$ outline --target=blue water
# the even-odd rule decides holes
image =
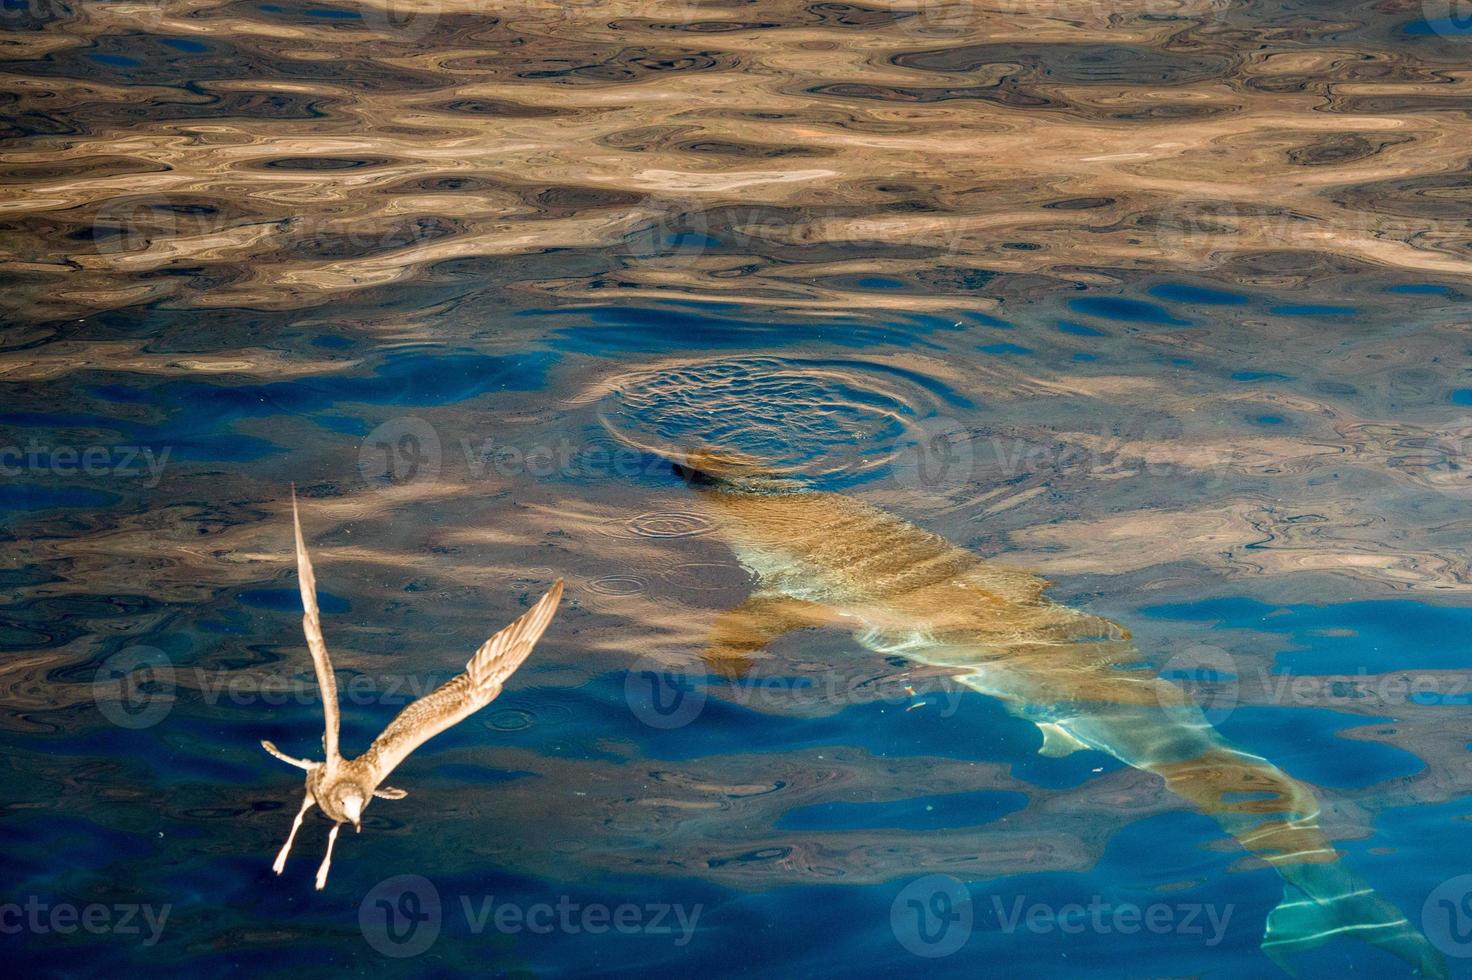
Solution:
[[[515,3],[502,8],[371,3],[115,4],[3,0],[5,247],[0,296],[0,948],[16,976],[469,977],[1259,977],[1283,975],[1259,946],[1284,879],[1129,755],[1226,743],[1298,781],[1342,867],[1400,912],[1461,977],[1472,975],[1472,541],[1472,403],[1467,326],[1465,20],[1453,4],[944,5]],[[546,635],[496,699],[412,753],[337,846],[326,888],[313,888],[330,821],[309,812],[281,877],[271,867],[303,795],[302,773],[262,751],[319,759],[324,712],[305,640],[290,514],[298,500],[350,755],[562,579],[567,593]],[[915,624],[750,600],[762,585],[825,600],[849,577],[850,606],[937,570],[835,503],[826,572],[782,553],[814,529],[789,492],[855,499],[976,556],[967,587],[1003,594],[992,642],[958,643],[979,673],[963,684],[911,642]],[[997,658],[1059,681],[1159,674],[1199,706],[1018,703]],[[739,547],[739,522],[710,505],[708,481],[669,461],[706,450],[755,461],[768,538]],[[1345,930],[1293,960],[1300,977],[1408,977],[1408,965]],[[1274,812],[1241,754],[1177,759],[1176,789],[1221,782],[1234,813]],[[1120,627],[1112,645],[1021,620],[1033,574],[1052,600]],[[1116,744],[1045,756],[1042,720],[1112,718]],[[742,662],[703,657],[718,636],[781,626]],[[1188,727],[1150,743],[1159,718]]]
[[[1261,926],[1280,889],[1270,869],[1247,868],[1211,820],[1170,803],[1142,815],[1089,794],[1131,774],[1116,758],[1093,750],[1045,759],[1038,728],[987,697],[957,686],[904,698],[846,704],[794,665],[754,681],[693,672],[684,681],[705,700],[696,720],[671,731],[649,726],[628,700],[625,671],[604,659],[587,666],[578,636],[603,634],[636,650],[647,627],[626,618],[602,626],[593,594],[573,594],[565,631],[516,678],[504,699],[436,739],[395,776],[410,800],[374,803],[362,834],[343,837],[327,893],[309,888],[323,824],[310,819],[284,879],[268,869],[298,792],[296,776],[257,749],[260,737],[312,755],[321,714],[296,628],[299,606],[279,511],[254,517],[218,502],[212,531],[253,526],[274,563],[225,586],[175,561],[137,569],[135,594],[86,603],[34,599],[6,619],[12,656],[104,629],[93,654],[48,682],[84,690],[106,656],[140,644],[161,650],[177,674],[166,718],[145,728],[116,727],[85,706],[28,713],[34,731],[7,736],[20,762],[4,862],[12,893],[55,904],[170,904],[158,944],[104,947],[81,935],[22,933],[12,955],[52,973],[91,972],[103,954],[162,974],[352,968],[449,975],[483,968],[603,975],[658,970],[729,972],[736,942],[744,975],[829,975],[831,946],[872,974],[915,968],[896,894],[923,873],[951,874],[970,897],[973,919],[959,952],[923,964],[940,975],[966,975],[1003,960],[1034,976],[1179,974],[1262,976]],[[41,442],[31,475],[2,487],[9,518],[83,542],[179,484],[274,486],[299,479],[314,539],[329,522],[318,500],[346,491],[364,437],[397,414],[436,413],[443,475],[466,465],[453,441],[475,443],[488,399],[534,404],[572,360],[621,361],[665,343],[714,355],[698,382],[744,385],[708,419],[700,402],[628,401],[621,422],[677,439],[727,437],[752,452],[781,447],[795,465],[862,431],[884,444],[905,439],[906,416],[1010,411],[1005,403],[902,366],[839,355],[881,353],[900,334],[953,349],[967,330],[917,317],[794,339],[742,311],[610,307],[586,312],[516,355],[423,343],[379,350],[365,338],[302,335],[296,344],[353,356],[350,368],[285,380],[159,380],[92,371],[63,406],[11,404],[2,421]],[[494,502],[505,487],[520,504],[621,478],[660,496],[681,488],[645,456],[633,473],[489,476],[467,514],[418,510],[424,524],[356,518],[321,544],[319,602],[341,660],[345,745],[364,746],[412,696],[453,674],[457,657],[537,586],[484,581],[475,602],[416,558],[465,554],[440,528],[513,526],[515,513]],[[1440,598],[1357,598],[1321,590],[1269,600],[1205,579],[1212,596],[1109,593],[1113,614],[1157,640],[1176,634],[1257,656],[1265,679],[1472,670],[1466,608]],[[1468,706],[1450,693],[1367,709],[1353,700],[1285,704],[1269,687],[1215,721],[1221,735],[1328,794],[1368,802],[1445,764],[1394,733],[1408,711],[1450,725]],[[1449,831],[1428,809],[1403,803],[1377,809],[1345,845],[1346,861],[1409,911],[1453,868],[1425,841]],[[372,943],[375,887],[398,874],[424,874],[441,900],[433,958],[385,959]],[[85,433],[172,451],[157,488],[122,479],[58,483],[55,446]],[[589,932],[578,920],[543,935],[475,914],[486,904],[525,911],[558,900],[575,908],[700,911],[689,931]],[[1114,296],[1069,299],[1073,313],[1121,323],[1185,325],[1184,307],[1240,304],[1236,293],[1155,285],[1152,301]],[[1371,948],[1339,942],[1306,957],[1306,971],[1394,972],[1398,962]],[[558,569],[568,558],[557,536],[598,543],[574,523],[505,552],[509,564]],[[408,565],[358,577],[343,548],[389,548]],[[1234,370],[1233,383],[1293,387],[1305,371]],[[803,356],[762,366],[724,359],[756,342]],[[1132,342],[1068,319],[1054,333],[1112,343],[1126,357]],[[252,683],[231,694],[231,676],[277,679],[296,686],[276,701]],[[81,774],[79,805],[63,815],[43,805],[70,780]],[[1064,357],[1065,351],[983,342],[989,355]],[[822,476],[820,485],[862,490],[882,471]],[[1127,928],[1138,908],[1172,920],[1170,929]],[[1017,335],[1043,338],[1046,324],[1018,310]],[[883,668],[868,653],[842,648],[856,670]],[[1248,663],[1207,680],[1242,684]],[[670,561],[691,553],[674,537],[661,546]],[[844,778],[808,782],[827,768]],[[173,598],[146,599],[161,584]]]

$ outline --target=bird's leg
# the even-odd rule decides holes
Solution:
[[[395,800],[404,798],[408,795],[406,791],[390,787],[381,787],[374,790],[373,795],[378,798]]]
[[[318,764],[288,756],[280,751],[270,740],[262,740],[260,745],[269,753],[280,760],[301,769],[308,770],[313,768]]]
[[[330,831],[326,853],[317,873],[315,886],[317,890],[322,890],[325,886],[330,866],[333,848],[341,825],[335,823]]]
[[[288,837],[277,856],[273,865],[274,872],[278,875],[283,873],[285,863],[295,837],[303,821],[305,813],[310,809],[315,801],[309,791],[303,801],[301,807],[294,820]]]

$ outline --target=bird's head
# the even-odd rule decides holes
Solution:
[[[335,795],[335,802],[339,811],[345,815],[348,821],[352,823],[356,832],[361,832],[361,814],[367,800],[358,788],[348,785],[338,790]]]

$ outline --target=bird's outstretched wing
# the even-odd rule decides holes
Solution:
[[[506,679],[524,662],[552,619],[563,592],[563,582],[559,579],[528,612],[487,641],[468,662],[465,671],[409,705],[387,726],[361,758],[369,765],[376,785],[421,744],[479,710],[498,696]]]
[[[304,610],[303,627],[312,657],[317,681],[323,702],[325,726],[323,740],[327,763],[331,766],[339,757],[339,704],[334,674],[321,629],[320,613],[316,599],[314,570],[305,547],[295,494],[293,489],[292,500],[299,585]]]

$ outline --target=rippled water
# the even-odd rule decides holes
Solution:
[[[1055,600],[1128,627],[1145,658],[1201,701],[1218,732],[1315,788],[1344,863],[1401,909],[1464,976],[1472,944],[1469,874],[1472,378],[1469,374],[1468,26],[1456,3],[1178,0],[867,4],[774,2],[9,0],[0,8],[4,141],[0,146],[0,646],[0,733],[7,759],[0,942],[13,962],[44,975],[359,972],[378,975],[726,973],[753,975],[1259,976],[1275,969],[1258,947],[1281,881],[1147,774],[1096,750],[1042,758],[1039,727],[905,652],[874,653],[833,623],[777,637],[747,675],[701,662],[717,619],[759,586],[693,488],[658,454],[712,448],[764,462],[763,492],[834,491],[882,509],[1004,566],[1048,576]],[[308,820],[284,878],[269,870],[302,788],[257,742],[315,756],[322,722],[299,622],[287,494],[296,484],[353,752],[561,576],[568,595],[546,639],[496,703],[419,751],[391,779],[409,798],[372,804],[361,834],[341,838],[327,890],[311,890],[326,823]],[[1305,954],[1302,975],[1405,975],[1401,961],[1345,937]],[[1159,927],[1091,919],[1090,906],[1160,911]],[[543,932],[515,918],[558,903],[578,910]]]

